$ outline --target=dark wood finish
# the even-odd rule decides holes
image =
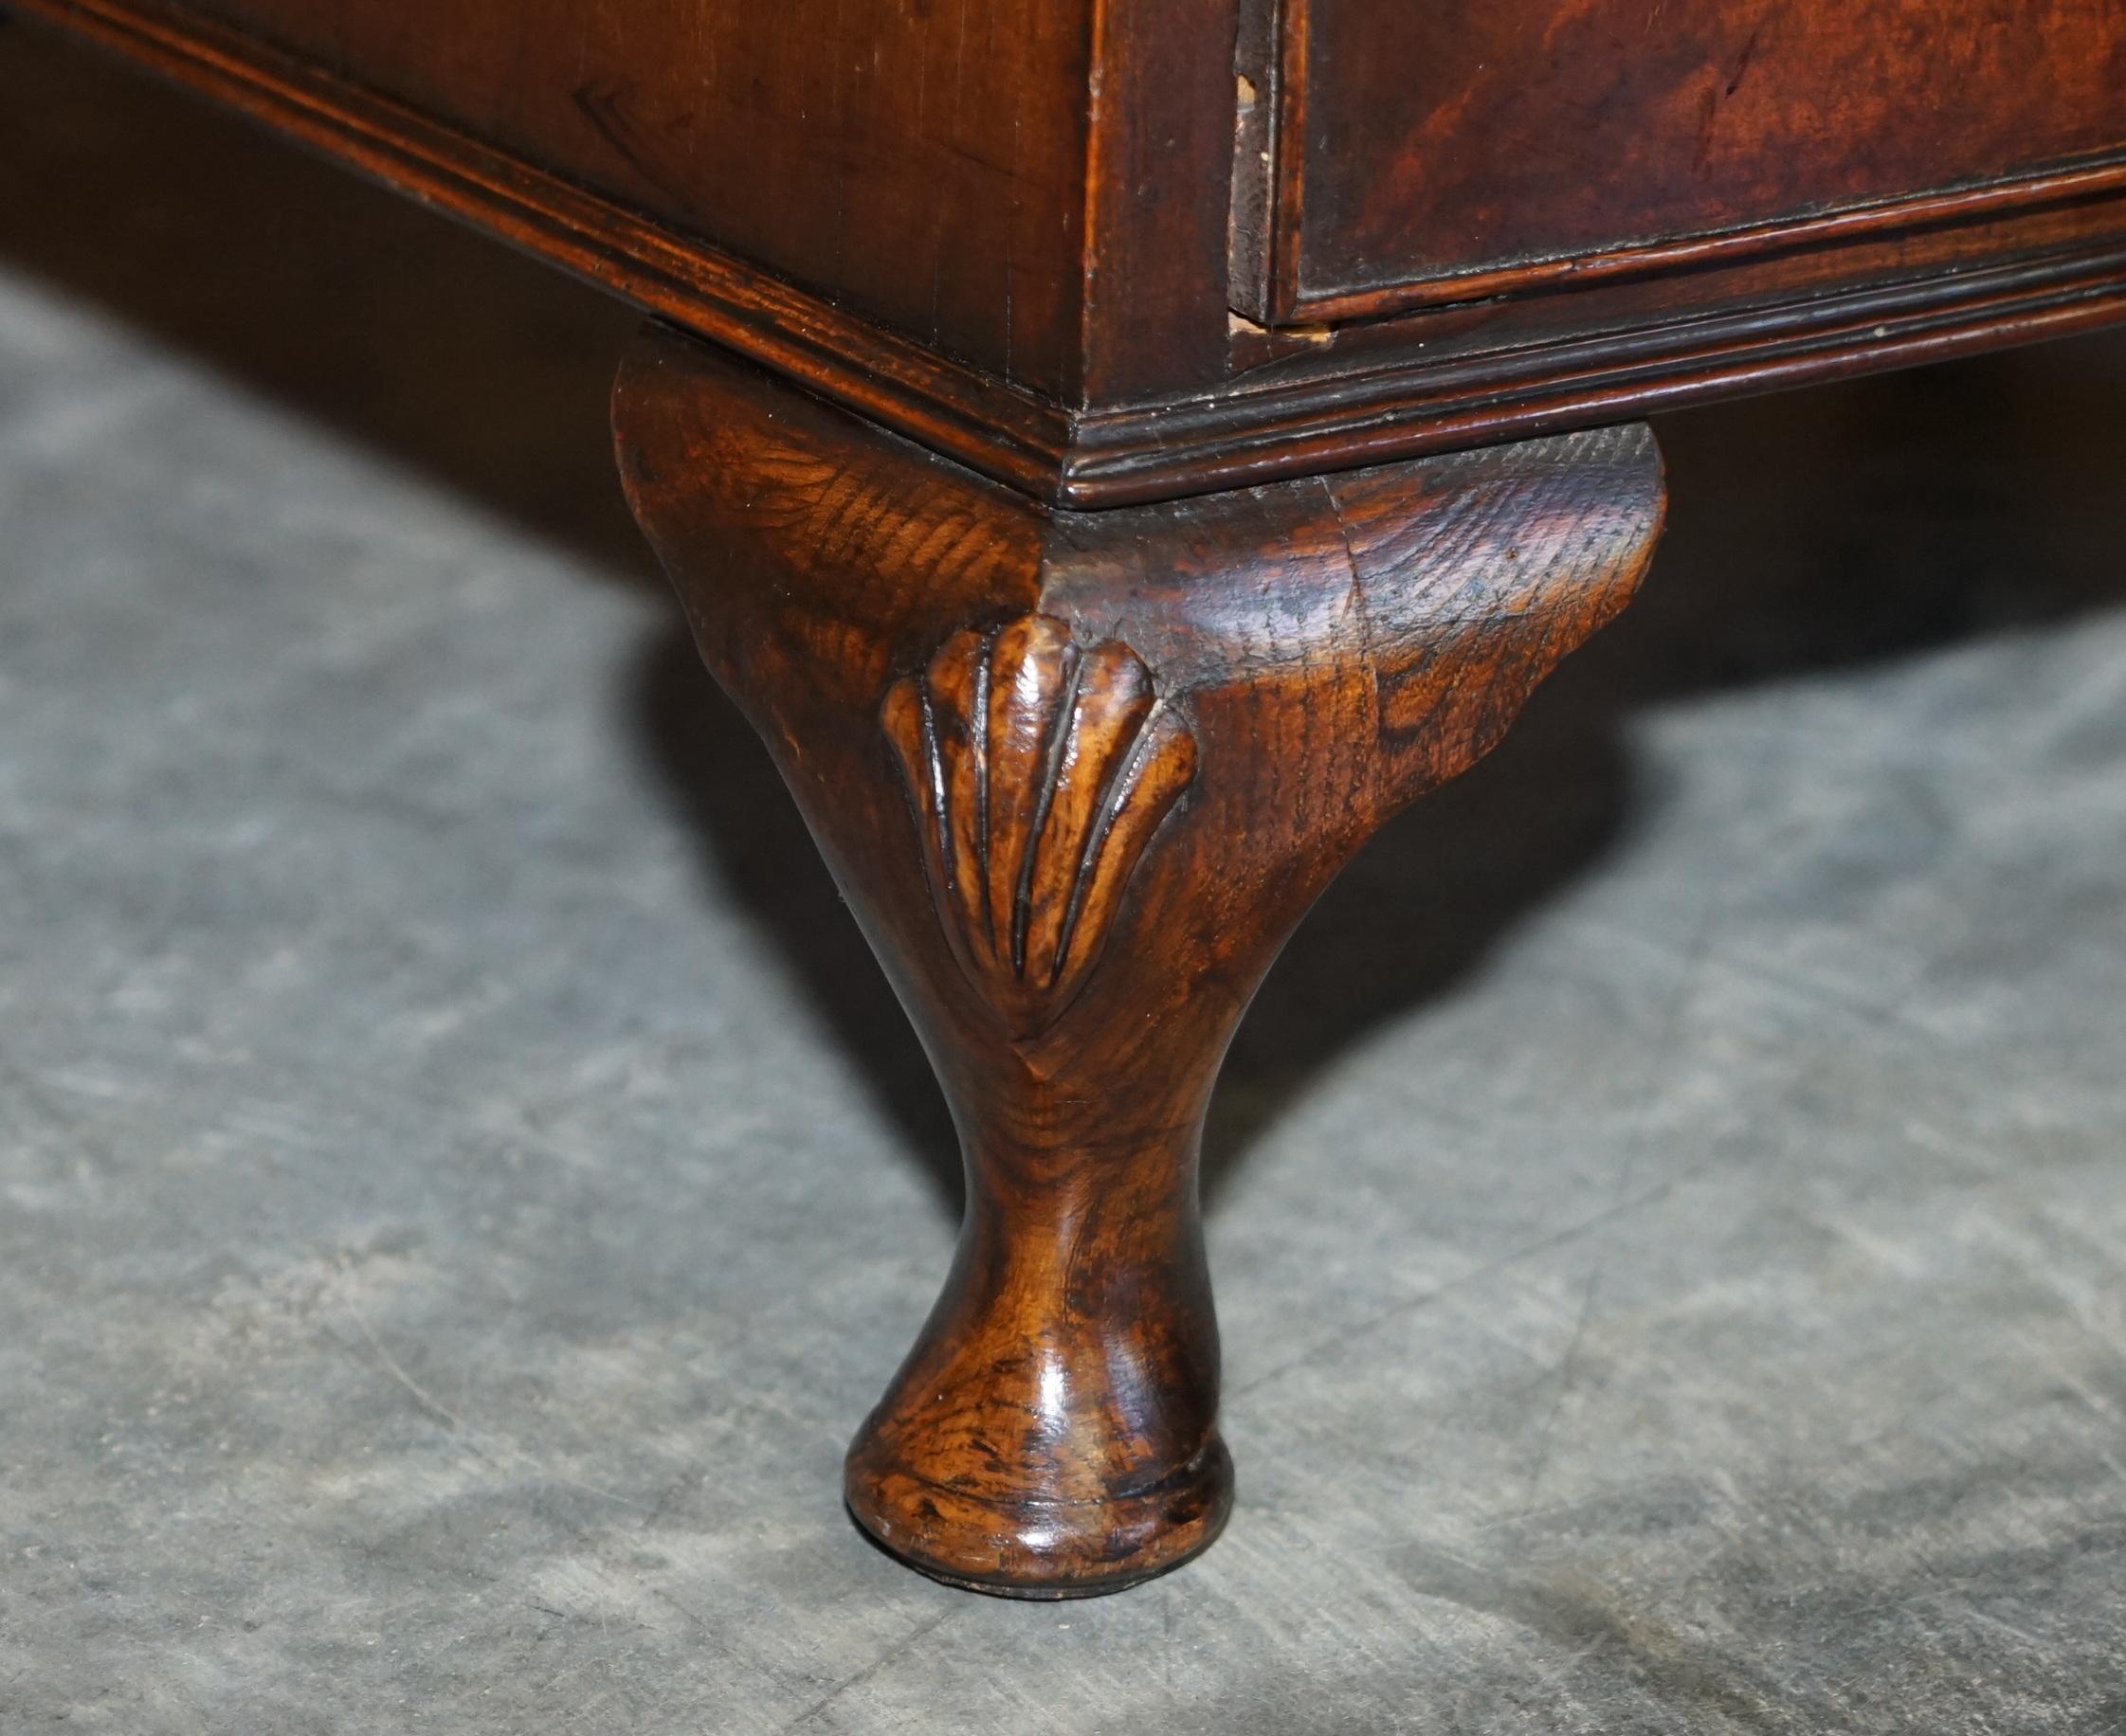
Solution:
[[[1662,9],[1621,0],[1283,0],[1269,318],[1337,319],[1517,291],[1596,273],[1678,268],[1752,251],[1866,234],[2126,188],[2126,9],[2116,0],[1717,0]]]
[[[1229,1038],[1264,971],[1320,889],[1384,818],[1488,751],[1542,676],[1626,601],[1649,556],[1663,511],[1652,437],[1634,426],[1110,514],[1053,513],[667,331],[647,329],[624,367],[614,401],[617,446],[631,502],[680,589],[705,660],[760,731],[937,1067],[964,1143],[969,1210],[952,1276],[921,1339],[851,1450],[846,1494],[858,1518],[889,1547],[940,1578],[1025,1596],[1111,1591],[1184,1560],[1213,1538],[1230,1500],[1230,1467],[1215,1428],[1218,1352],[1195,1198],[1204,1107]]]
[[[189,0],[189,12],[247,33],[348,82],[383,94],[514,158],[596,192],[1009,381],[1063,398],[1076,385],[1091,0],[986,0],[978,6],[880,0],[773,0],[772,4],[714,5],[696,0],[630,0],[621,6],[546,0]]]
[[[1090,153],[1086,165],[1087,226],[1084,390],[1074,407],[1157,402],[1198,392],[1227,376],[1229,343],[1226,277],[1227,189],[1233,155],[1232,72],[1237,0],[1096,0],[1095,84],[1088,92]],[[1066,485],[1051,497],[1060,502],[1071,498]]]
[[[1006,0],[973,10],[874,0],[744,9],[721,0],[616,0],[603,9],[511,0],[206,0],[212,13],[158,0],[5,0],[154,66],[1040,499],[1105,508],[1613,421],[1660,407],[2022,342],[2126,318],[2126,164],[2081,158],[2126,149],[2125,8],[2117,0],[1809,0],[1768,9],[1725,0],[1639,14],[1612,0],[1298,0],[1279,19],[1265,0]],[[1359,300],[1269,306],[1272,239],[1303,240],[1317,187],[1342,186],[1378,239],[1407,225],[1408,244],[1349,260]],[[1335,24],[1356,106],[1312,98],[1279,136],[1281,43],[1304,44],[1310,17]],[[941,109],[933,79],[953,58],[983,99]],[[1305,194],[1273,222],[1270,172],[1299,163]],[[1715,93],[1702,172],[1685,121]],[[1534,33],[1537,47],[1508,66],[1481,57]],[[1375,156],[1376,139],[1410,141],[1409,169]],[[1469,93],[1419,114],[1409,91]],[[1279,142],[1330,126],[1297,156]]]
[[[197,91],[431,207],[727,347],[1032,494],[1053,491],[1070,421],[1060,407],[877,324],[864,321],[614,200],[564,182],[392,100],[337,80],[248,39],[161,7],[98,0],[0,0],[26,17],[45,19]]]
[[[1076,417],[1058,493],[1068,502],[1103,505],[1232,486],[1560,430],[1756,391],[1813,384],[2090,331],[2126,319],[2126,208],[2107,204],[1875,244],[1859,252],[1870,269],[1856,287],[1823,284],[1824,262],[1807,257],[1753,264],[1688,280],[1682,296],[1670,280],[1592,284],[1568,306],[1543,297],[1338,328],[1198,401]]]
[[[848,1456],[848,1504],[886,1546],[940,1578],[1021,1596],[1077,1596],[1131,1583],[1208,1546],[1231,1501],[1194,1175],[1203,1113],[1227,1040],[1284,939],[1335,871],[1386,816],[1487,751],[1544,674],[1629,596],[1660,527],[1657,455],[1640,411],[2063,334],[2126,317],[2126,0],[0,0],[116,49],[683,326],[647,330],[622,371],[615,430],[632,501],[681,592],[705,660],[760,729],[936,1062],[963,1140],[970,1205],[954,1268],[929,1325]]]

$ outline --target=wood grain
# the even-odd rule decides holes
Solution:
[[[2126,320],[2126,210],[2108,206],[1978,232],[1962,230],[1878,244],[1858,287],[1808,290],[1823,262],[1762,262],[1723,298],[1717,278],[1697,277],[1681,297],[1670,280],[1592,286],[1568,306],[1536,298],[1336,329],[1336,336],[1194,401],[1078,416],[1055,496],[1072,505],[1098,507],[1254,483],[1360,463],[1385,461],[1941,360],[2092,332]]]
[[[778,0],[769,5],[714,5],[696,0],[629,0],[623,6],[563,0],[187,0],[189,12],[241,30],[351,83],[380,93],[514,157],[767,268],[790,282],[1020,385],[1062,397],[1076,384],[1090,0],[987,0],[982,6],[905,4],[903,0]]]
[[[1028,613],[986,633],[965,628],[949,639],[922,674],[904,677],[888,690],[881,719],[899,766],[941,930],[962,967],[1015,1037],[1035,1037],[1058,1018],[1099,957],[1133,867],[1195,774],[1195,742],[1188,723],[1155,693],[1154,678],[1130,647],[1109,639],[1081,652],[1067,624],[1051,616]]]
[[[164,6],[126,0],[6,0],[23,17],[46,21],[241,113],[327,156],[655,314],[715,340],[1032,495],[1051,494],[1068,441],[1069,419],[1056,405],[878,324],[864,320],[610,197],[570,184],[387,97],[349,83],[260,42]]]
[[[705,660],[760,731],[936,1064],[962,1139],[969,1209],[953,1271],[924,1333],[850,1451],[846,1498],[886,1546],[939,1578],[1019,1596],[1071,1596],[1118,1589],[1184,1560],[1213,1539],[1231,1500],[1230,1462],[1216,1429],[1218,1348],[1195,1194],[1202,1115],[1231,1033],[1285,938],[1342,863],[1389,815],[1484,754],[1554,664],[1626,603],[1648,559],[1663,515],[1659,459],[1644,427],[1628,427],[1167,504],[1090,515],[1048,511],[668,332],[647,329],[624,366],[614,403],[617,444],[632,504],[679,588]]]
[[[2010,148],[1963,186],[1960,152],[2026,99],[2020,78],[2060,83],[2059,125],[2097,125],[2093,80],[2126,39],[2126,10],[2062,0],[2007,16],[1968,65],[1920,32],[1861,47],[1854,115],[1863,133],[1889,111],[1884,54],[1906,54],[1918,90],[1941,64],[1972,78],[1869,156],[1893,192],[1855,207],[1808,165],[1844,162],[1835,137],[1760,171],[1790,177],[1795,203],[1760,223],[1740,201],[1709,229],[1642,234],[1638,204],[1665,197],[1659,133],[1596,175],[1554,159],[1541,195],[1602,240],[1577,252],[1564,225],[1526,261],[1426,278],[1395,315],[1272,328],[1236,316],[1271,297],[1247,237],[1269,234],[1265,187],[1233,175],[1235,153],[1275,143],[1246,123],[1281,99],[1270,75],[1245,108],[1232,56],[1276,57],[1261,0],[1077,0],[1041,12],[1027,42],[993,35],[1011,8],[968,25],[888,0],[741,10],[701,0],[702,28],[679,30],[676,0],[645,0],[643,31],[616,28],[617,2],[580,22],[589,61],[564,64],[559,20],[491,0],[446,0],[416,15],[375,1],[227,0],[221,21],[165,0],[10,0],[22,14],[64,24],[1046,503],[1100,509],[1613,422],[1650,410],[2065,335],[2126,318],[2126,187],[2113,164],[2057,165],[2024,176]],[[1631,129],[1628,104],[1736,16],[1735,0],[1676,15],[1667,38],[1543,70],[1594,133]],[[1522,135],[1547,121],[1500,99],[1469,106],[1449,152],[1471,201],[1541,172]],[[1810,82],[1833,58],[1826,6],[1795,8],[1753,53],[1751,81],[1775,71],[1794,113],[1844,114]],[[1028,88],[965,113],[933,99],[947,40],[979,89],[1019,66]],[[1445,21],[1451,8],[1403,9],[1377,52]],[[1562,41],[1599,18],[1614,0],[1581,0],[1558,12]],[[1529,18],[1535,0],[1514,0],[1466,41]],[[1497,72],[1426,64],[1425,78],[1481,84]],[[1325,165],[1356,183],[1385,167],[1356,154]],[[674,93],[699,87],[729,100],[693,115]],[[1362,126],[1396,126],[1401,85]],[[751,157],[781,127],[809,136]],[[516,64],[518,32],[550,25]],[[1953,0],[1961,18],[2003,0]]]
[[[1594,272],[1687,266],[1712,257],[1919,225],[2009,203],[2023,208],[2126,184],[2126,12],[2113,0],[1720,0],[1650,13],[1638,0],[1287,0],[1281,66],[1274,317],[1344,318],[1503,293]]]

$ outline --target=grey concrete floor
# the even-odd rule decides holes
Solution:
[[[20,29],[0,29],[0,1731],[658,1732],[2117,1731],[2126,1717],[2126,345],[2099,340],[1670,421],[1675,527],[1645,602],[1557,679],[1496,758],[1387,833],[1328,898],[1265,987],[1219,1099],[1208,1193],[1242,1496],[1229,1534],[1200,1564],[1113,1600],[1022,1607],[940,1589],[867,1547],[836,1505],[840,1451],[918,1324],[945,1263],[957,1206],[949,1135],[921,1059],[754,742],[699,675],[609,481],[602,409],[626,313],[198,109]]]

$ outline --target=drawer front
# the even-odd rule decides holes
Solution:
[[[1537,287],[1589,272],[1661,269],[1731,252],[1920,224],[2126,186],[2126,0],[1284,0],[1279,30],[1258,32],[1267,60],[1249,83],[1275,88],[1268,215],[1251,293],[1277,320],[1343,318]]]

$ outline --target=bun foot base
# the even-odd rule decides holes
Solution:
[[[1233,1501],[1233,1466],[1223,1440],[1214,1434],[1203,1450],[1178,1471],[1151,1486],[1103,1501],[1068,1503],[1028,1499],[1007,1508],[937,1486],[905,1472],[869,1462],[861,1438],[846,1465],[845,1494],[850,1513],[868,1535],[894,1557],[940,1582],[995,1597],[1055,1601],[1120,1592],[1183,1564],[1206,1550],[1224,1528]]]

